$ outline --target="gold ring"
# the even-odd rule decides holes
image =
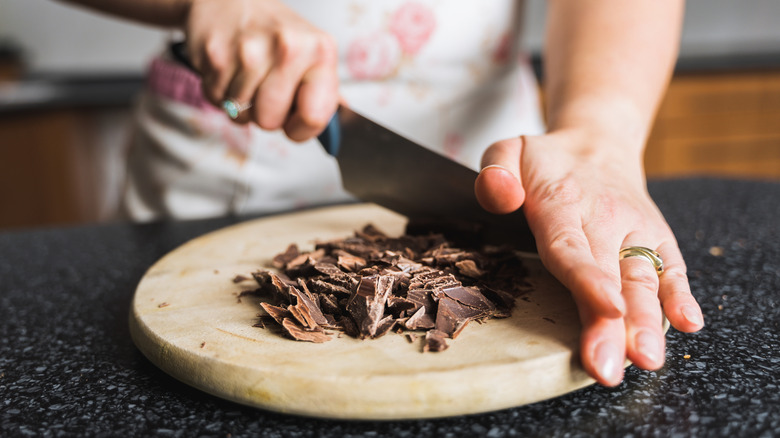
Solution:
[[[230,118],[235,120],[242,111],[249,109],[253,104],[249,103],[243,105],[239,104],[236,100],[232,99],[227,99],[222,102],[222,107]]]
[[[621,260],[630,257],[641,257],[651,262],[659,276],[664,272],[664,263],[659,253],[654,250],[645,247],[635,246],[622,248],[619,253],[619,259]]]

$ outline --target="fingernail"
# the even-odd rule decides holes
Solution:
[[[689,305],[686,305],[681,308],[681,312],[684,318],[694,325],[699,326],[703,326],[703,320],[698,310],[693,307]]]
[[[635,340],[638,352],[650,360],[653,364],[657,364],[659,362],[661,355],[661,345],[658,340],[658,337],[649,331],[645,330],[641,330],[636,336]]]
[[[502,169],[508,172],[509,172],[509,170],[503,166],[496,164],[492,164],[482,168],[480,171],[480,173],[485,170],[488,169],[493,168]]]
[[[621,370],[621,361],[619,358],[621,355],[620,351],[615,344],[607,341],[602,341],[596,348],[594,357],[598,374],[604,381],[612,383],[617,381],[619,378]]]
[[[516,180],[517,176],[511,171],[507,168],[501,165],[496,164],[492,164],[484,167],[480,170],[480,174],[487,169],[491,169],[492,168],[496,169],[500,169],[508,173],[514,177]]]

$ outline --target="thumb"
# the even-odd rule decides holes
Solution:
[[[520,208],[525,199],[525,191],[523,187],[520,171],[521,159],[524,139],[522,136],[496,142],[485,151],[482,158],[482,168],[475,182],[475,194],[480,205],[489,212],[497,214],[505,214],[510,213]]]

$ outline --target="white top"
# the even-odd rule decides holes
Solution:
[[[303,17],[334,36],[339,45],[341,93],[350,107],[403,135],[477,170],[483,150],[495,141],[519,135],[543,133],[536,84],[527,56],[519,51],[522,2],[511,0],[476,1],[472,0],[286,0]],[[265,132],[254,126],[236,125],[218,110],[193,106],[149,91],[141,99],[138,108],[138,123],[131,153],[125,206],[132,219],[146,220],[161,216],[192,218],[234,213],[279,211],[348,199],[341,188],[337,164],[315,140],[297,144],[291,142],[280,132]]]

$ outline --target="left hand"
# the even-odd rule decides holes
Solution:
[[[622,382],[624,362],[627,358],[640,368],[654,370],[663,366],[665,354],[662,314],[681,332],[695,332],[704,326],[701,310],[691,293],[684,262],[673,233],[646,190],[641,161],[616,139],[595,137],[586,133],[570,130],[554,132],[541,136],[516,138],[500,141],[490,147],[483,156],[483,170],[477,178],[475,189],[478,200],[486,210],[496,213],[507,213],[522,207],[536,239],[540,256],[547,269],[571,291],[577,305],[583,327],[580,345],[582,363],[586,371],[601,384],[613,386]],[[659,277],[651,263],[640,257],[632,257],[619,261],[619,249],[629,246],[642,246],[657,250],[664,262],[665,272]]]

